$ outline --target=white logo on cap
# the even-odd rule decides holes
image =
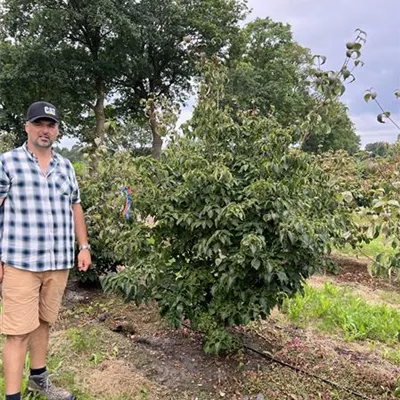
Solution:
[[[56,115],[56,111],[55,108],[46,106],[44,108],[45,113],[51,115],[55,116]]]

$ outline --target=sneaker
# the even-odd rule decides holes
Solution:
[[[56,387],[51,383],[49,375],[47,371],[40,375],[30,376],[28,384],[28,390],[33,392],[37,392],[46,397],[47,400],[75,400],[75,396],[67,391],[61,388]]]

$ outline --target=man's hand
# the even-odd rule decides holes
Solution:
[[[1,261],[0,263],[0,285],[3,281],[4,271],[4,265]]]
[[[78,270],[82,272],[86,272],[90,266],[91,264],[91,254],[89,250],[87,249],[82,249],[78,254]]]

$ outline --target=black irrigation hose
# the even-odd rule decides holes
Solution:
[[[356,397],[360,398],[364,400],[374,400],[362,394],[350,389],[343,387],[336,383],[327,379],[314,374],[300,368],[287,363],[280,360],[264,352],[255,349],[243,343],[244,348],[257,354],[266,359],[297,372],[321,381],[335,388],[348,393]],[[185,324],[181,324],[186,328],[194,332],[205,334],[204,331],[195,330]]]
[[[343,387],[336,383],[307,371],[289,364],[278,359],[263,352],[257,350],[247,345],[242,345],[247,349],[269,360],[295,371],[296,372],[301,373],[308,376],[321,381],[335,388],[353,395],[354,396],[366,400],[372,400],[364,395],[353,390]]]

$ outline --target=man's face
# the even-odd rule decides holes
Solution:
[[[59,133],[58,123],[50,119],[39,119],[34,121],[25,123],[25,127],[28,137],[28,142],[34,146],[40,148],[50,148],[56,139]]]

